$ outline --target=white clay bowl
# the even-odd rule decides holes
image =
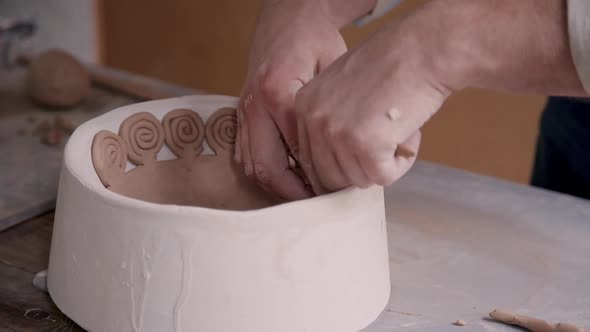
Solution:
[[[66,147],[59,188],[48,275],[48,286],[51,297],[63,312],[85,329],[94,332],[146,331],[151,332],[184,331],[217,332],[354,332],[366,327],[381,313],[389,298],[390,286],[386,229],[382,188],[348,189],[330,195],[248,211],[234,211],[199,207],[152,203],[124,196],[105,188],[93,166],[91,148],[94,136],[101,130],[117,131],[123,120],[138,112],[151,112],[159,121],[172,109],[184,108],[196,111],[205,119],[216,110],[225,107],[237,107],[237,98],[221,96],[191,96],[143,103],[122,107],[83,124],[72,135]],[[174,158],[168,149],[162,148],[157,159]]]

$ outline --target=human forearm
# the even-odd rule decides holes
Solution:
[[[422,14],[413,19],[422,20],[420,26],[428,26],[438,29],[439,33],[430,32],[433,37],[430,51],[437,55],[432,57],[432,64],[443,84],[447,84],[452,91],[468,87],[476,87],[518,93],[527,93],[552,95],[587,96],[573,62],[569,44],[566,0],[482,0],[478,1],[462,0],[436,0],[424,8]]]
[[[411,167],[418,150],[420,139],[420,129],[439,109],[450,94],[467,87],[476,87],[517,93],[554,94],[581,96],[585,93],[573,62],[569,45],[565,0],[432,0],[400,20],[389,23],[363,43],[341,57],[302,88],[296,96],[297,127],[299,132],[299,161],[316,194],[336,190],[350,185],[364,187],[376,184],[386,185],[395,181]],[[412,154],[398,154],[400,145]]]

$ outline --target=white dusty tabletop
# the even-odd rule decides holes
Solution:
[[[425,163],[420,163],[398,183],[386,189],[386,202],[392,287],[390,303],[378,320],[364,331],[369,332],[382,332],[398,330],[423,332],[470,331],[520,331],[485,319],[490,311],[496,308],[510,309],[522,314],[529,314],[554,322],[567,322],[590,328],[590,201],[580,199]],[[451,324],[460,319],[469,323],[464,328]]]

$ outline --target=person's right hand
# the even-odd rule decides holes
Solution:
[[[338,8],[328,4],[330,0],[297,0],[281,1],[263,1],[263,3],[251,49],[247,76],[238,107],[238,131],[235,156],[236,161],[242,165],[245,174],[265,189],[286,199],[294,200],[309,197],[312,193],[302,180],[289,166],[289,147],[296,149],[298,137],[294,106],[296,92],[304,85],[346,51],[346,46],[339,32],[339,28],[369,8],[358,7],[360,2],[369,7],[373,1],[364,0]],[[356,10],[359,14],[350,14]]]

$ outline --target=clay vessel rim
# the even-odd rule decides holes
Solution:
[[[264,215],[279,213],[296,213],[301,210],[313,208],[322,211],[332,208],[333,204],[325,204],[331,202],[335,202],[347,196],[357,194],[364,189],[349,187],[333,193],[308,199],[284,203],[277,205],[263,208],[241,211],[218,209],[194,206],[153,203],[125,196],[111,191],[104,187],[93,168],[90,153],[91,142],[96,133],[103,128],[104,124],[111,122],[114,118],[123,120],[128,116],[141,111],[145,111],[153,113],[151,109],[161,109],[162,115],[174,108],[199,108],[198,105],[205,104],[217,104],[222,107],[236,107],[238,98],[232,96],[210,95],[193,95],[132,104],[120,107],[88,121],[78,127],[71,136],[66,145],[64,153],[64,165],[80,184],[89,190],[95,192],[101,199],[108,201],[109,205],[143,210],[174,214],[178,213],[199,216],[205,215],[230,217]],[[81,150],[88,155],[81,156],[76,150],[80,150],[80,144],[87,147]],[[94,176],[84,176],[83,173],[90,173]],[[153,114],[160,118],[159,114]],[[83,159],[82,163],[78,159]]]

